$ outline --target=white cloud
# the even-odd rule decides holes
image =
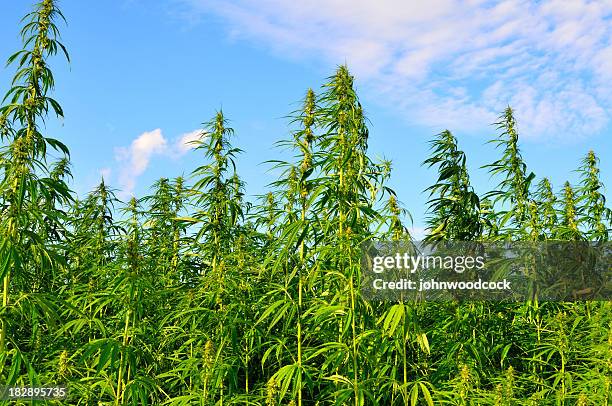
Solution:
[[[489,124],[508,103],[515,108],[524,135],[531,137],[566,138],[596,133],[609,124],[607,109],[612,107],[612,90],[609,84],[612,74],[612,1],[552,0],[537,2],[525,0],[488,1],[482,0],[423,0],[415,1],[393,0],[314,0],[299,2],[278,0],[172,0],[188,5],[193,15],[218,15],[226,20],[231,36],[269,45],[271,51],[293,58],[316,58],[335,63],[347,63],[373,96],[397,109],[411,121],[424,125],[462,130],[489,129]]]
[[[151,131],[142,133],[132,141],[129,147],[119,147],[115,149],[115,157],[119,165],[118,182],[123,196],[128,196],[132,194],[137,183],[138,178],[146,171],[152,159],[157,156],[168,157],[176,159],[181,157],[191,150],[192,147],[191,142],[199,138],[202,131],[196,130],[185,133],[178,137],[170,144],[164,136],[160,128]],[[108,167],[100,171],[105,180],[110,177],[111,171]]]
[[[167,147],[167,142],[159,128],[152,131],[143,133],[133,140],[129,147],[121,147],[116,149],[116,159],[120,164],[119,179],[118,179],[122,194],[131,194],[136,186],[137,178],[145,172],[152,157],[155,155],[164,153]]]
[[[194,148],[194,142],[200,139],[203,134],[203,130],[195,130],[190,132],[189,132],[182,135],[175,141],[174,148],[177,155],[181,156],[185,154]]]

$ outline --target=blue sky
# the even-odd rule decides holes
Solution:
[[[393,160],[394,173],[391,183],[414,218],[417,229],[423,225],[426,196],[420,192],[433,182],[435,174],[419,165],[427,156],[429,138],[447,127],[454,133],[467,154],[474,184],[481,193],[496,185],[480,167],[498,158],[492,145],[486,143],[496,132],[491,124],[507,104],[513,106],[517,113],[524,157],[535,175],[550,177],[557,188],[567,179],[576,182],[575,167],[590,148],[599,154],[604,182],[612,188],[612,146],[610,118],[612,103],[612,2],[577,0],[530,2],[517,0],[504,2],[432,0],[426,2],[323,0],[296,2],[276,0],[114,0],[99,2],[64,0],[60,3],[69,25],[60,27],[72,60],[69,65],[59,58],[52,60],[57,84],[55,95],[65,110],[65,121],[48,120],[48,134],[64,141],[71,149],[75,191],[81,195],[95,186],[102,173],[124,198],[132,193],[141,197],[156,178],[187,174],[203,161],[183,145],[221,107],[237,132],[233,143],[245,151],[239,159],[239,169],[250,195],[261,194],[274,176],[262,162],[282,156],[272,145],[289,135],[285,116],[295,108],[309,86],[317,90],[338,64],[346,63],[355,75],[357,88],[371,123],[370,153]],[[30,8],[29,1],[0,2],[0,57],[5,58],[20,48],[18,21]],[[0,70],[0,89],[6,91],[14,69]]]

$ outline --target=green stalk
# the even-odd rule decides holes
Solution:
[[[302,406],[302,323],[301,319],[302,315],[302,279],[301,275],[298,275],[299,280],[298,283],[298,310],[297,333],[297,350],[298,376],[298,406]]]
[[[302,273],[304,261],[304,241],[302,240],[300,247],[300,260],[298,276],[298,304],[297,327],[297,350],[298,376],[298,406],[302,406],[302,305],[303,307],[302,300],[303,300],[302,293],[303,288],[302,285]],[[304,224],[306,213],[305,207],[303,204],[301,216],[302,224]]]
[[[249,394],[249,363],[250,359],[249,354],[249,349],[248,342],[245,346],[245,366],[246,364],[245,373],[245,386],[246,402],[247,406],[250,405]]]
[[[115,404],[118,405],[122,402],[123,398],[123,367],[124,355],[123,351],[120,358],[120,364],[118,373],[117,390]],[[123,337],[123,346],[124,348],[128,345],[129,333],[128,335],[130,317],[131,313],[131,309],[128,309],[126,313],[124,326]]]
[[[352,337],[352,356],[353,360],[354,380],[354,386],[355,406],[359,406],[358,387],[358,369],[357,358],[356,325],[356,315],[355,308],[356,310],[355,301],[354,278],[352,266],[352,258],[349,257],[349,269],[351,270],[350,283],[350,289],[351,309],[352,315],[351,319]]]
[[[308,226],[306,223],[307,215],[309,191],[306,183],[306,179],[312,171],[312,150],[313,134],[312,127],[315,123],[315,110],[316,108],[315,95],[312,89],[308,89],[304,105],[304,110],[302,120],[303,126],[302,135],[302,139],[296,138],[297,144],[301,148],[303,157],[300,167],[301,174],[298,191],[301,203],[301,209],[300,220],[303,228]],[[302,362],[302,343],[303,339],[302,324],[303,302],[303,273],[306,263],[306,244],[304,237],[300,243],[299,252],[298,277],[298,299],[297,332],[298,394],[298,406],[302,406],[303,397],[302,388],[303,367]]]
[[[9,270],[3,279],[3,308],[6,309],[9,303],[9,296],[10,276],[10,272]],[[2,326],[0,334],[0,354],[4,353],[5,349],[6,331],[6,321],[2,319]]]

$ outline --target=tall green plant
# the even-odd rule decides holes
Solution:
[[[195,195],[195,206],[201,209],[194,216],[202,226],[198,233],[198,238],[203,243],[205,252],[209,253],[212,272],[217,272],[223,254],[229,251],[234,237],[232,231],[243,215],[243,209],[239,198],[240,188],[240,180],[235,176],[236,172],[235,156],[241,150],[230,145],[230,138],[234,132],[232,128],[227,126],[228,122],[221,110],[214,119],[205,124],[205,129],[201,136],[195,143],[195,151],[203,151],[205,159],[210,159],[210,162],[194,170],[192,176],[196,179],[193,188]]]
[[[581,182],[577,191],[578,195],[577,202],[578,206],[577,209],[584,218],[584,225],[587,231],[587,238],[600,241],[609,241],[612,221],[612,210],[606,206],[606,200],[603,193],[604,186],[600,179],[600,171],[598,167],[599,159],[592,150],[583,158],[579,171],[581,178]]]
[[[500,225],[508,238],[523,239],[525,233],[529,234],[528,229],[529,218],[531,214],[529,208],[531,196],[530,186],[535,176],[532,172],[527,175],[527,166],[522,157],[518,142],[518,133],[513,109],[508,107],[500,117],[500,121],[495,123],[500,131],[498,138],[492,141],[497,147],[502,149],[502,157],[493,163],[485,166],[492,175],[496,175],[502,178],[496,191],[487,194],[493,198],[494,202],[503,204],[503,209],[500,213]]]
[[[0,333],[0,374],[9,385],[15,383],[21,372],[20,364],[26,365],[30,382],[37,381],[35,370],[24,351],[28,344],[16,336],[10,337],[8,332],[15,333],[21,323],[32,323],[31,334],[37,335],[41,333],[37,328],[39,318],[53,317],[53,304],[48,299],[33,293],[40,286],[36,278],[41,276],[41,269],[52,286],[58,270],[65,264],[55,237],[61,237],[65,216],[58,206],[70,200],[70,192],[59,170],[54,171],[47,163],[48,146],[68,156],[68,149],[61,142],[43,135],[40,124],[51,111],[62,118],[63,112],[58,102],[48,96],[54,86],[53,75],[46,61],[60,50],[68,57],[65,48],[58,39],[58,28],[54,21],[63,17],[54,0],[42,0],[24,19],[24,26],[21,32],[24,48],[10,57],[8,63],[17,65],[17,71],[0,109],[0,123],[3,146],[0,152],[0,259],[0,276],[2,280],[2,311]],[[11,294],[15,303],[22,309],[30,309],[27,313],[21,312],[22,320],[11,320],[8,309],[11,305]],[[4,364],[9,355],[13,357],[13,370],[8,376],[4,374]]]
[[[426,238],[427,241],[438,240],[452,240],[467,241],[479,238],[482,233],[483,221],[481,221],[480,206],[480,200],[470,184],[466,163],[466,157],[463,151],[459,150],[457,146],[457,141],[450,131],[446,130],[439,134],[431,143],[432,156],[423,162],[430,167],[438,166],[438,182],[428,188],[430,198],[428,211],[432,214],[428,221],[429,232]]]

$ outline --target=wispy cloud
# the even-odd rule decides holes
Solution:
[[[192,142],[200,137],[202,130],[196,130],[183,134],[176,138],[173,142],[169,142],[164,136],[160,128],[150,131],[144,132],[134,139],[128,147],[119,147],[115,149],[115,157],[119,167],[117,180],[123,196],[128,196],[132,194],[136,186],[138,178],[147,170],[152,159],[156,157],[167,157],[175,159],[185,155],[192,147]],[[106,168],[103,176],[109,177],[111,172],[110,168]]]
[[[196,130],[189,132],[182,135],[175,141],[174,146],[174,151],[175,155],[179,156],[179,157],[185,154],[189,151],[194,148],[194,142],[202,138],[203,134],[202,130]]]
[[[423,125],[468,130],[485,129],[508,103],[515,107],[523,134],[530,137],[566,138],[598,133],[610,123],[607,111],[612,105],[612,23],[612,1],[568,0],[531,1],[437,0],[418,1],[390,0],[315,0],[300,2],[276,0],[172,0],[188,6],[195,15],[218,15],[228,23],[230,36],[267,44],[272,51],[293,58],[320,58],[333,63],[347,62],[372,94],[397,109],[410,120]]]
[[[120,147],[116,149],[116,158],[120,165],[119,176],[118,181],[123,194],[131,194],[135,188],[137,179],[145,172],[149,165],[151,158],[155,155],[163,154],[167,147],[167,142],[162,133],[161,129],[156,129],[152,131],[143,133],[133,140],[129,147]]]

